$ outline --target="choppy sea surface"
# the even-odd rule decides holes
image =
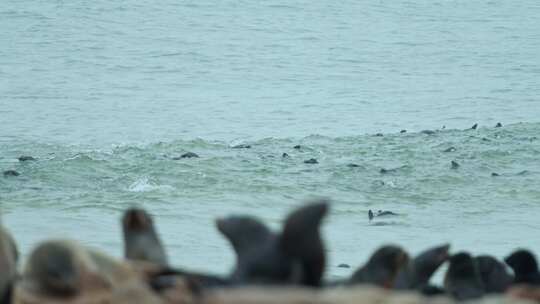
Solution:
[[[16,170],[20,176],[0,176],[0,204],[3,223],[13,232],[24,255],[41,239],[70,237],[118,256],[123,255],[119,219],[125,207],[141,205],[151,212],[174,265],[224,274],[234,265],[232,251],[214,227],[215,218],[235,213],[256,215],[278,230],[284,215],[304,201],[318,197],[330,197],[333,205],[322,229],[329,255],[328,276],[347,276],[351,270],[336,267],[343,262],[354,267],[364,262],[371,252],[384,243],[398,243],[414,254],[432,245],[450,241],[455,251],[463,249],[502,257],[520,245],[540,252],[540,79],[540,4],[536,1],[300,1],[48,1],[3,0],[0,13],[0,171]],[[368,209],[396,211],[400,216],[368,222]],[[195,152],[199,158],[178,158],[185,152]],[[20,162],[17,158],[26,154],[37,160]],[[314,157],[318,164],[303,163]]]

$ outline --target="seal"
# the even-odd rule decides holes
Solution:
[[[17,263],[19,255],[17,247],[15,242],[8,230],[3,227],[0,222],[0,267],[1,271],[0,276],[0,299],[1,303],[11,303],[11,296],[13,284],[17,274]]]
[[[475,258],[480,274],[484,287],[485,293],[503,293],[509,288],[513,281],[513,278],[507,271],[504,264],[500,262],[495,258],[491,256],[487,255],[480,255]]]
[[[475,260],[471,256],[471,255],[465,252],[460,252],[450,257],[449,262],[449,267],[444,278],[444,286],[447,293],[460,301],[474,299],[482,297],[484,294],[483,286],[478,267]]]
[[[319,227],[328,209],[327,202],[323,201],[305,205],[289,214],[286,219],[281,233],[273,233],[257,219],[250,217],[231,217],[217,221],[218,230],[228,239],[237,255],[237,264],[231,275],[230,280],[234,285],[257,284],[284,284],[314,286],[320,286],[325,263],[324,247],[320,236]]]
[[[249,256],[252,251],[255,251],[262,246],[277,236],[265,225],[258,218],[247,216],[230,216],[225,218],[220,218],[216,220],[216,226],[220,233],[222,233],[232,246],[236,254],[237,266],[245,259]]]
[[[402,268],[406,266],[409,260],[408,254],[400,247],[395,245],[387,245],[381,247],[374,252],[366,264],[355,271],[348,281],[348,285],[365,284],[370,284],[385,288],[392,288],[398,273]]]
[[[374,214],[372,210],[369,210],[368,213],[368,217],[370,221],[373,220],[374,217],[382,217],[393,216],[397,216],[400,215],[391,211],[386,211],[378,210],[376,214]]]
[[[432,248],[422,252],[409,262],[406,267],[401,270],[398,274],[394,286],[395,289],[418,289],[422,290],[429,284],[429,280],[438,268],[447,260],[449,256],[448,251],[449,253],[450,244],[443,244],[443,245]]]
[[[152,218],[145,210],[136,208],[131,208],[126,210],[122,218],[122,223],[124,242],[124,254],[127,259],[132,260],[139,260],[151,262],[163,266],[167,266],[168,263],[166,253],[154,227]]]
[[[530,251],[523,249],[518,249],[510,255],[504,259],[505,263],[513,269],[515,277],[513,284],[519,284],[540,285],[540,275],[537,262],[535,257]]]
[[[322,199],[321,201],[310,203],[290,213],[285,222],[280,241],[280,245],[286,254],[296,260],[299,260],[301,264],[302,274],[300,282],[301,285],[316,287],[320,287],[326,260],[324,246],[320,233],[320,227],[323,219],[326,215],[328,211],[328,202]]]
[[[66,240],[51,240],[39,244],[31,253],[25,265],[20,285],[22,290],[45,297],[62,298],[70,298],[79,294],[84,291],[95,290],[111,290],[122,283],[136,276],[135,270],[128,265],[117,261],[103,254],[86,248],[72,241]]]

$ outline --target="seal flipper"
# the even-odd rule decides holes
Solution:
[[[301,265],[301,278],[299,283],[303,285],[317,287],[321,286],[321,280],[323,275],[325,264],[325,257],[324,246],[320,234],[320,226],[323,219],[328,211],[328,201],[319,201],[321,202],[312,203],[293,211],[287,218],[280,239],[280,245],[284,252],[293,259],[298,260]]]
[[[248,256],[252,250],[257,250],[257,248],[263,247],[274,235],[261,221],[256,218],[247,216],[232,216],[225,218],[220,218],[216,220],[216,227],[225,237],[230,243],[236,253],[237,265]]]
[[[165,251],[155,230],[151,216],[144,209],[132,208],[125,211],[122,220],[122,224],[124,239],[124,253],[126,258],[130,260],[139,260],[151,262],[163,266],[168,265]]]

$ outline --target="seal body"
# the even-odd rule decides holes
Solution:
[[[484,288],[476,262],[469,253],[462,252],[451,256],[449,260],[450,264],[444,279],[444,286],[447,293],[458,300],[469,300],[481,297],[484,295]]]
[[[4,303],[8,303],[11,296],[11,291],[13,283],[17,274],[17,269],[18,251],[14,240],[9,232],[0,224],[0,271],[1,269],[0,278],[0,300]]]
[[[132,260],[140,260],[154,263],[163,266],[167,266],[168,263],[166,253],[154,227],[153,221],[150,215],[145,210],[136,208],[130,208],[124,214],[122,220],[122,224],[124,239],[124,254],[127,259]]]
[[[475,258],[480,274],[484,287],[485,293],[504,293],[510,286],[512,284],[513,278],[506,270],[504,264],[503,264],[493,257],[488,255],[483,255],[475,257]]]
[[[386,288],[392,288],[394,284],[397,275],[402,268],[405,267],[409,259],[407,254],[401,247],[394,245],[387,245],[381,247],[374,252],[366,264],[355,271],[348,282],[349,285],[362,284],[370,284]]]
[[[394,288],[399,289],[421,289],[428,286],[430,279],[435,272],[448,258],[448,253],[450,246],[449,244],[445,244],[427,250],[421,253],[409,262],[406,267],[399,272],[397,276]]]

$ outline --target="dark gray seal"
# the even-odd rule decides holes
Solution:
[[[313,286],[320,286],[325,263],[325,256],[324,247],[320,235],[319,228],[328,208],[327,202],[322,201],[304,206],[294,211],[287,217],[282,232],[278,234],[271,231],[257,219],[250,217],[231,217],[217,222],[218,229],[230,242],[237,255],[237,264],[231,276],[231,282],[238,285],[253,284],[287,284]]]
[[[178,157],[174,157],[171,159],[175,160],[178,160],[186,158],[199,158],[199,155],[193,152],[187,152],[183,154]]]
[[[317,164],[320,163],[316,160],[318,159],[312,158],[308,160],[305,160],[304,163],[307,164]]]
[[[509,288],[513,281],[513,277],[507,271],[504,264],[500,262],[495,258],[491,256],[487,255],[480,255],[475,258],[480,274],[484,287],[485,293],[503,293]]]
[[[388,245],[382,247],[375,251],[366,264],[355,271],[349,280],[347,285],[364,284],[370,284],[385,288],[392,288],[394,284],[397,275],[401,268],[405,267],[409,259],[407,254],[401,247],[393,245]]]
[[[376,217],[383,217],[394,216],[398,216],[399,214],[389,211],[378,210],[376,214],[371,210],[369,210],[368,213],[368,217],[370,221],[374,219]]]
[[[518,249],[510,255],[504,259],[505,263],[510,266],[513,270],[515,275],[514,282],[515,284],[519,284],[540,285],[540,275],[537,262],[535,257],[530,251],[523,249]]]
[[[404,268],[398,273],[394,287],[396,289],[421,289],[428,286],[430,279],[437,269],[448,259],[449,255],[448,252],[450,247],[449,243],[426,250],[418,255],[414,259],[410,260],[406,267]]]
[[[124,240],[124,254],[127,259],[132,260],[139,260],[151,262],[165,267],[168,264],[166,254],[162,244],[155,230],[152,219],[148,213],[142,209],[135,208],[131,208],[126,210],[122,218],[122,224]]]
[[[3,172],[4,177],[15,177],[20,175],[20,173],[14,170],[7,170]]]
[[[450,256],[449,262],[450,264],[444,279],[444,286],[447,293],[459,301],[479,298],[484,295],[484,288],[476,261],[472,258],[470,254],[463,252]]]
[[[36,159],[34,157],[30,156],[21,156],[17,159],[21,162],[32,161],[36,161]]]

